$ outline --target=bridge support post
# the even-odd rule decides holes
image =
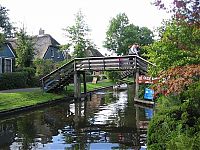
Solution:
[[[135,78],[135,99],[138,99],[139,97],[138,93],[139,91],[139,81],[138,83],[139,77],[139,71],[140,70],[136,69]]]
[[[87,93],[86,80],[86,72],[84,70],[83,74],[83,78],[84,90],[84,94],[88,94]]]
[[[74,97],[76,98],[80,98],[81,96],[81,83],[80,76],[80,72],[76,71],[74,74]]]

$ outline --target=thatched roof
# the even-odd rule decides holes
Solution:
[[[49,46],[51,46],[56,47],[60,45],[52,36],[48,34],[43,34],[45,35],[38,35],[33,38],[34,46],[35,50],[35,54],[36,58],[41,58],[41,59],[43,58],[45,53]]]
[[[47,34],[43,34],[41,35],[37,35],[33,37],[34,48],[35,58],[39,58],[42,59],[48,48],[50,46],[56,47],[60,45],[51,35]],[[7,42],[11,44],[13,49],[15,50],[17,47],[17,38],[9,38],[11,39],[7,39]]]
[[[86,56],[87,57],[104,57],[98,50],[90,47],[85,50]]]

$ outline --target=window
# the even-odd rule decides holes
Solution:
[[[5,58],[4,67],[4,72],[12,72],[12,59],[8,58]]]
[[[51,57],[54,57],[54,51],[55,50],[51,49]]]
[[[58,51],[57,56],[58,60],[60,57],[60,51]]]

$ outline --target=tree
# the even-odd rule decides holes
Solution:
[[[8,10],[4,7],[0,5],[0,46],[3,42],[4,43],[6,37],[10,37],[11,36],[11,32],[12,26],[9,19],[7,11],[8,13]]]
[[[170,12],[174,12],[174,15],[172,15],[172,20],[165,22],[164,26],[159,29],[160,40],[156,41],[152,45],[148,47],[148,55],[151,61],[155,63],[157,65],[156,70],[154,73],[157,74],[161,71],[166,70],[173,67],[182,66],[190,64],[199,64],[200,58],[200,33],[199,26],[200,22],[199,18],[196,17],[196,9],[197,8],[195,0],[189,1],[178,1],[174,0],[174,1],[171,7],[167,9]],[[156,6],[159,6],[159,8],[166,8],[162,1],[156,1]],[[195,9],[188,10],[191,6]],[[187,12],[182,13],[182,9],[183,9]],[[180,17],[180,12],[182,16],[182,17]],[[194,17],[192,17],[191,13],[192,15],[193,13]],[[192,10],[195,12],[191,12]],[[190,19],[192,19],[192,23],[191,21]],[[183,15],[185,16],[184,18]]]
[[[8,10],[4,7],[0,5],[0,30],[1,34],[2,34],[6,37],[11,37],[12,33],[11,34],[12,26],[10,22],[10,20],[8,16]]]
[[[117,55],[128,54],[128,50],[131,45],[135,43],[139,43],[141,45],[145,45],[149,44],[153,42],[153,34],[148,28],[144,27],[141,28],[132,24],[129,24],[129,20],[125,13],[121,13],[117,15],[116,18],[111,19],[110,24],[106,33],[106,39],[104,42],[104,47],[111,51],[115,52]]]
[[[200,23],[198,11],[199,11],[199,1],[195,0],[174,0],[170,7],[166,7],[162,0],[156,0],[156,6],[162,9],[165,9],[173,14],[171,20],[165,23],[163,27],[160,30],[160,39],[147,48],[150,60],[156,64],[155,75],[160,77],[161,81],[154,87],[155,91],[161,95],[157,98],[158,104],[157,111],[150,124],[148,131],[148,149],[199,149],[200,136],[199,124],[200,117],[199,105],[200,107],[199,95],[200,81],[199,83],[200,73],[200,64],[199,66],[200,58],[200,32],[199,28]]]
[[[47,60],[37,58],[37,59],[34,60],[34,65],[36,69],[36,75],[40,77],[43,76],[44,76],[48,74],[55,69],[56,69],[55,62],[52,61],[54,60],[49,59],[45,59]]]
[[[20,29],[20,30],[17,34],[17,46],[16,50],[17,56],[16,62],[17,60],[17,66],[22,68],[25,67],[30,67],[32,64],[34,56],[34,48],[33,46],[34,44],[31,37],[27,35],[27,32],[26,34],[25,29]]]
[[[84,52],[87,47],[91,45],[91,43],[87,36],[89,35],[89,32],[90,30],[84,20],[84,16],[81,11],[80,9],[75,16],[75,25],[69,26],[65,29],[64,29],[67,33],[67,37],[68,37],[70,41],[69,45],[73,47],[74,51],[73,50],[73,55],[74,57],[78,57],[82,58],[85,57],[85,52]]]

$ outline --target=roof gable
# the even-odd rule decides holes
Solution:
[[[7,57],[12,58],[16,57],[16,56],[10,43],[5,43],[1,46],[0,51],[0,57],[5,57],[6,58]]]
[[[35,52],[35,56],[38,58],[42,58],[41,59],[43,58],[45,54],[48,49],[49,46],[56,46],[60,45],[53,37],[48,34],[43,34],[45,35],[39,35],[34,37],[33,39]]]

